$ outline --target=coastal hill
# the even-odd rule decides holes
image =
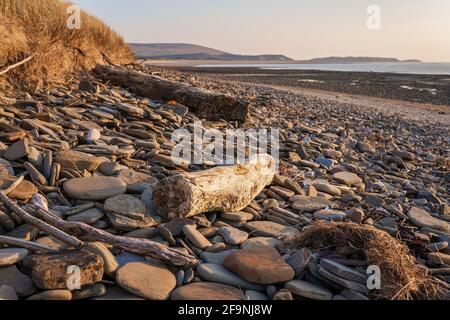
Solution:
[[[330,64],[353,63],[373,63],[377,62],[384,63],[388,63],[411,62],[422,62],[419,60],[413,60],[415,59],[407,60],[401,60],[394,58],[372,57],[327,57],[323,58],[316,58],[308,60],[298,61],[302,63],[321,64]]]
[[[244,55],[234,54],[194,44],[172,43],[158,43],[144,44],[130,43],[129,45],[134,51],[136,58],[143,59],[168,60],[206,60],[229,61],[294,61],[294,60],[283,55],[269,54],[271,55]]]

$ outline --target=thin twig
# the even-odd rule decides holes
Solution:
[[[12,237],[4,236],[0,236],[0,244],[4,244],[23,248],[35,251],[50,252],[56,252],[59,251],[55,249],[48,246],[47,246],[33,242],[20,239]]]
[[[33,54],[28,57],[14,64],[9,66],[5,69],[2,71],[0,71],[0,75],[6,74],[6,73],[15,68],[19,66],[24,64],[29,61],[34,57],[34,54]]]

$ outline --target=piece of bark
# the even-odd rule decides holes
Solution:
[[[268,155],[261,155],[249,164],[241,165],[218,167],[208,170],[182,174],[170,177],[160,181],[156,186],[153,192],[153,202],[159,215],[169,218],[182,217],[190,217],[202,213],[214,211],[225,212],[236,212],[245,208],[264,188],[272,182],[275,171],[275,162],[274,158]]]
[[[103,65],[97,65],[95,69],[96,75],[102,79],[127,88],[138,95],[157,100],[174,100],[188,107],[191,111],[201,118],[209,120],[218,120],[223,119],[229,121],[233,121],[246,122],[249,110],[249,102],[245,100],[240,100],[228,95],[219,94],[200,89],[183,83],[168,80],[148,74],[123,68]]]
[[[4,244],[10,246],[19,247],[34,251],[47,252],[57,252],[58,250],[52,248],[41,244],[17,238],[5,236],[0,236],[0,244]]]

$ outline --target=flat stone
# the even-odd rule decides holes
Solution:
[[[363,274],[359,272],[344,265],[338,263],[331,260],[326,259],[322,259],[319,265],[328,271],[338,276],[347,280],[353,281],[358,283],[365,284],[367,283],[367,277]]]
[[[246,290],[245,292],[245,296],[247,301],[266,301],[270,299],[263,293],[257,291],[251,290]]]
[[[288,290],[286,289],[282,289],[278,291],[273,295],[272,300],[279,301],[290,301],[294,300],[292,293]]]
[[[1,285],[0,288],[0,301],[4,300],[8,300],[12,301],[14,300],[18,300],[18,297],[13,287],[12,287],[8,285]]]
[[[116,282],[123,288],[133,294],[152,300],[164,300],[168,299],[172,291],[176,286],[176,278],[167,268],[149,263],[133,262],[134,263],[129,263],[119,269],[116,276]]]
[[[141,194],[144,190],[153,187],[158,181],[158,179],[143,173],[138,172],[130,169],[124,169],[118,172],[116,177],[120,179],[126,183],[127,187],[127,192],[132,193],[137,193]]]
[[[28,254],[28,250],[19,248],[8,248],[4,249],[0,249],[0,267],[3,267],[12,265],[17,263],[24,259]]]
[[[67,218],[67,221],[73,221],[85,223],[90,225],[95,223],[99,220],[104,216],[103,212],[95,208],[94,208],[72,215]]]
[[[52,301],[67,301],[72,300],[72,295],[71,291],[67,290],[50,290],[48,291],[44,291],[38,294],[36,294],[28,298],[27,300],[36,300],[43,301],[47,300]]]
[[[341,221],[345,219],[346,218],[346,214],[344,212],[337,210],[320,210],[316,212],[315,212],[313,216],[314,218],[319,220],[334,221]]]
[[[253,221],[247,223],[246,226],[252,233],[254,235],[265,237],[279,238],[290,235],[296,234],[299,230],[294,227],[286,226],[273,222],[269,221]]]
[[[317,182],[313,184],[315,188],[319,191],[335,196],[340,196],[341,194],[341,190],[335,186],[325,183],[323,183]]]
[[[122,267],[129,263],[134,262],[147,262],[146,257],[129,252],[127,252],[125,251],[120,254],[116,256],[115,255],[116,260],[120,267]]]
[[[113,177],[99,177],[93,177],[77,178],[71,179],[65,182],[63,186],[65,192],[70,198],[82,200],[104,200],[115,196],[121,194],[125,193],[126,189],[126,184],[121,180],[117,178]]]
[[[5,176],[14,176],[14,171],[12,166],[7,160],[3,159],[0,158],[0,177]]]
[[[5,151],[4,156],[5,159],[10,161],[14,161],[22,158],[28,155],[30,151],[29,144],[28,146],[28,141],[25,137],[25,139],[19,141],[13,144]]]
[[[250,283],[240,277],[234,273],[228,270],[224,267],[220,265],[216,264],[203,263],[197,267],[197,271],[199,275],[202,279],[206,281],[211,282],[221,283],[244,289],[248,289],[260,291],[264,290],[264,287],[262,286]]]
[[[333,173],[333,178],[342,183],[348,186],[357,186],[362,184],[363,182],[361,178],[357,175],[353,173],[349,172],[338,172],[334,174]]]
[[[233,245],[239,245],[248,239],[249,234],[245,232],[233,227],[223,227],[219,228],[218,233],[223,237],[226,242],[227,243]]]
[[[8,286],[12,287],[19,297],[26,297],[32,295],[36,290],[31,279],[31,278],[19,271],[15,265],[5,267],[0,267],[0,287],[4,286]]]
[[[171,300],[218,300],[222,301],[231,300],[244,300],[245,298],[244,294],[240,289],[230,286],[222,284],[209,282],[201,282],[197,283],[194,283],[179,287],[173,291],[171,296]]]
[[[107,176],[111,176],[120,172],[121,170],[126,169],[127,169],[127,167],[116,162],[108,161],[104,161],[106,162],[103,162],[99,165],[98,170],[103,174]]]
[[[240,245],[241,249],[252,249],[261,247],[268,246],[275,248],[283,243],[279,240],[275,238],[269,237],[255,237],[247,240]]]
[[[410,219],[412,223],[418,227],[427,228],[433,229],[445,232],[450,232],[450,225],[449,223],[434,217],[429,214],[425,211],[416,207],[412,207],[407,214]]]
[[[345,288],[353,290],[363,294],[366,295],[368,294],[368,289],[366,284],[364,285],[361,284],[353,281],[347,280],[336,275],[328,271],[322,267],[319,267],[318,272],[321,276]]]
[[[103,261],[100,256],[83,251],[64,251],[66,252],[50,253],[29,256],[23,260],[23,264],[26,269],[30,271],[34,283],[38,288],[50,290],[64,289],[68,289],[68,280],[71,275],[68,271],[70,266],[77,266],[80,270],[80,285],[84,286],[93,284],[102,280],[103,276]]]
[[[295,275],[295,271],[283,260],[278,252],[271,247],[261,247],[255,249],[239,250],[227,256],[224,260],[224,266],[240,276],[244,279],[249,282],[260,284],[274,284],[286,282],[292,279]]]
[[[71,150],[63,150],[58,152],[54,158],[55,162],[60,164],[63,169],[71,169],[81,171],[85,170],[89,171],[93,171],[97,169],[101,162],[101,158],[85,153],[79,151]]]
[[[285,260],[287,264],[291,266],[294,269],[296,277],[300,278],[304,273],[307,269],[312,256],[310,250],[306,248],[302,248],[302,249],[297,250],[292,254]]]
[[[27,200],[31,198],[38,192],[38,188],[31,182],[27,180],[23,180],[13,191],[8,194],[10,198],[18,200]],[[0,178],[0,189],[4,190],[13,184],[17,179],[16,177],[5,176]]]
[[[306,281],[298,280],[292,280],[285,284],[285,288],[287,289],[295,295],[314,300],[331,300],[333,296],[333,293],[327,289],[311,283]]]
[[[203,250],[208,248],[212,246],[212,243],[206,238],[196,229],[195,225],[185,225],[183,228],[183,232],[188,239],[197,247]]]
[[[370,195],[365,198],[364,203],[369,206],[375,208],[380,208],[384,206],[385,205],[385,201],[381,198],[375,195]]]
[[[141,301],[145,300],[145,299],[131,293],[116,285],[112,286],[113,285],[110,285],[106,286],[106,293],[99,297],[96,297],[91,300],[95,300],[114,301],[138,300]]]
[[[253,215],[249,213],[240,211],[242,212],[227,212],[221,213],[221,218],[227,220],[238,222],[246,222],[253,219]]]
[[[104,273],[111,277],[114,277],[116,272],[119,268],[119,264],[114,256],[111,252],[106,246],[99,242],[90,242],[86,248],[93,253],[99,255],[102,259],[104,263]]]
[[[320,197],[311,197],[299,195],[297,195],[293,197],[292,196],[291,201],[294,201],[292,205],[292,208],[300,211],[301,212],[305,212],[312,213],[322,209],[324,209],[328,207],[333,208],[337,207],[334,203],[324,198]]]
[[[105,295],[107,291],[106,286],[100,283],[99,283],[88,286],[79,290],[72,291],[72,300],[84,300],[84,299],[100,297]]]
[[[230,255],[232,253],[238,251],[234,249],[230,250],[226,250],[218,252],[203,252],[199,255],[204,263],[208,263],[215,264],[223,265],[224,260],[226,256]]]

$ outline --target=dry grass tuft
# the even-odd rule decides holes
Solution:
[[[305,247],[318,249],[322,247],[349,246],[362,250],[365,254],[368,265],[376,265],[380,267],[382,275],[382,287],[380,291],[374,292],[373,297],[379,299],[399,300],[430,299],[444,299],[448,289],[445,283],[427,274],[426,269],[420,266],[413,255],[411,255],[407,246],[401,243],[387,233],[369,226],[346,223],[330,223],[318,222],[309,227],[296,238],[288,240],[286,244],[289,247],[301,248]]]
[[[125,44],[123,39],[100,20],[84,12],[81,15],[81,29],[70,30],[67,26],[67,20],[70,15],[67,11],[69,3],[58,0],[0,0],[0,71],[11,65],[35,54],[32,60],[0,77],[0,81],[16,88],[31,87],[46,85],[56,82],[64,81],[69,74],[94,67],[96,63],[105,63],[107,59],[116,64],[125,64],[133,61],[133,55],[131,49]]]

